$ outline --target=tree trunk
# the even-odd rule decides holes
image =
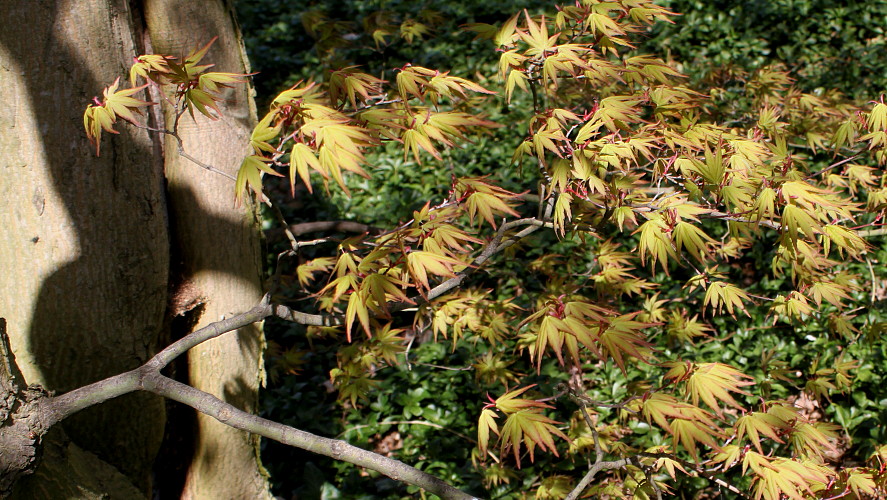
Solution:
[[[201,46],[217,35],[223,40],[210,52],[222,71],[240,72],[245,64],[236,27],[224,2],[202,2],[192,25],[150,34],[147,27],[167,29],[141,12],[155,12],[164,2],[112,0],[0,2],[0,180],[0,317],[6,318],[12,351],[26,381],[60,393],[141,365],[169,336],[170,315],[183,312],[181,299],[191,290],[203,297],[203,322],[250,307],[260,296],[258,234],[251,209],[233,210],[233,182],[167,156],[170,193],[164,190],[164,164],[160,139],[124,123],[116,126],[121,135],[103,139],[102,156],[96,158],[83,132],[82,113],[91,98],[122,75],[149,38],[163,48]],[[33,477],[19,482],[16,498],[131,498],[135,491],[150,497],[152,471],[164,435],[165,403],[158,397],[135,393],[81,412],[48,435],[44,462]],[[266,494],[252,441],[244,433],[222,432],[200,420],[192,459],[185,472],[190,497],[199,498],[257,498]],[[190,378],[199,387],[250,410],[255,408],[261,338],[256,330],[224,337],[191,355]],[[188,150],[223,169],[235,169],[239,151],[216,147],[220,144],[244,143],[243,134],[253,115],[248,94],[240,89],[229,97],[233,116],[212,124],[216,131],[188,135]],[[169,46],[163,36],[189,32]],[[174,279],[174,301],[167,301],[171,275]],[[182,482],[158,475],[157,482]],[[225,13],[213,24],[211,12]],[[168,311],[168,302],[180,308]]]
[[[233,180],[201,168],[179,154],[177,141],[169,136],[164,145],[173,229],[172,236],[180,258],[181,288],[177,303],[201,302],[199,319],[179,335],[240,312],[259,301],[262,295],[261,255],[258,240],[260,228],[253,209],[235,207],[233,201]],[[248,73],[249,69],[231,5],[227,2],[183,2],[176,0],[145,0],[145,16],[155,53],[183,55],[208,43],[217,33],[220,37],[203,62],[216,64],[215,71]],[[258,440],[202,414],[197,414],[195,435],[198,445],[185,481],[184,498],[232,498],[231,491],[243,492],[238,498],[261,498],[268,495],[266,480],[259,472]],[[249,327],[198,346],[188,353],[188,384],[213,394],[241,409],[254,412],[257,408],[261,371],[262,336],[258,328]],[[241,160],[247,154],[249,138],[257,113],[246,85],[228,89],[219,105],[224,115],[223,120],[213,121],[200,114],[182,119],[178,129],[186,152],[204,163],[235,176]],[[166,126],[171,127],[174,119],[173,108],[165,106]]]

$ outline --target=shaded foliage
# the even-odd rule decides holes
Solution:
[[[840,4],[826,0],[729,1],[667,0],[661,4],[682,15],[674,25],[658,24],[642,47],[681,62],[680,69],[695,79],[710,78],[720,71],[748,72],[777,63],[783,63],[798,82],[798,86],[806,91],[838,89],[855,99],[870,99],[887,89],[887,35],[883,21],[887,16],[887,5],[883,2],[855,2]]]

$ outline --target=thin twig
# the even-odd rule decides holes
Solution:
[[[274,273],[272,276],[269,288],[269,295],[275,294],[279,286],[282,272],[282,261],[283,259],[294,255],[294,251],[290,250],[286,250],[286,251],[279,253],[276,260],[276,264]]]
[[[866,262],[869,270],[870,278],[870,294],[869,292],[870,300],[870,304],[874,305],[876,301],[875,296],[877,289],[876,278],[871,259],[867,257]]]
[[[851,161],[859,157],[861,153],[857,153],[850,157],[838,162],[832,164],[816,172],[810,174],[803,179],[805,180],[810,179],[835,168]]]
[[[293,242],[294,249],[297,250],[300,248],[310,246],[314,246],[327,243],[333,242],[334,240],[327,238],[320,238],[316,239],[307,241],[297,241]]]
[[[337,221],[316,221],[292,224],[289,226],[289,230],[296,236],[300,236],[308,233],[325,231],[336,232],[359,233],[379,234],[383,231],[376,227],[357,222],[344,220]]]
[[[269,198],[263,194],[262,195],[267,206],[272,209],[276,217],[282,226],[285,234],[290,243],[292,250],[296,252],[299,250],[299,244],[290,230],[289,225],[284,215],[277,204],[271,202],[270,198]]]
[[[469,371],[475,369],[471,366],[461,367],[448,367],[434,364],[426,363],[413,362],[412,365],[422,366],[426,366],[438,369],[441,369],[451,371]]]
[[[179,155],[187,159],[198,166],[207,170],[211,172],[222,176],[227,178],[232,181],[236,181],[236,177],[213,166],[205,163],[197,159],[186,152],[183,147],[180,140],[178,147],[178,151]]]
[[[656,494],[657,500],[662,500],[662,493],[661,489],[653,477],[652,471],[652,467],[644,466],[635,456],[634,464],[644,473],[647,483],[651,485],[652,488]]]
[[[727,489],[743,498],[750,498],[736,487],[719,478],[711,471],[704,468],[696,463],[681,459],[671,454],[642,452],[637,454],[638,457],[657,459],[666,459],[674,461],[691,470],[699,476],[709,480]]]
[[[874,229],[860,230],[856,231],[856,234],[861,237],[882,236],[887,234],[887,228],[877,228],[879,229]]]
[[[342,436],[357,429],[374,427],[384,425],[419,425],[432,427],[449,432],[476,445],[477,441],[466,435],[453,430],[445,426],[435,423],[426,421],[414,420],[406,420],[404,421],[383,421],[370,424],[363,424],[352,426],[338,434]]]

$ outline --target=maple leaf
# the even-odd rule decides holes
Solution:
[[[135,62],[130,69],[130,81],[132,86],[135,86],[137,78],[140,77],[160,83],[162,77],[171,71],[167,63],[170,59],[175,59],[169,56],[157,55],[141,55],[135,58]]]
[[[713,428],[701,421],[688,419],[677,419],[670,422],[672,431],[674,446],[681,444],[687,451],[694,460],[698,460],[698,453],[697,448],[700,443],[717,450],[720,448],[714,438],[721,435]]]
[[[743,473],[750,467],[755,474],[755,499],[780,500],[784,496],[791,499],[803,500],[806,494],[812,494],[814,485],[820,488],[828,484],[833,473],[826,467],[806,461],[793,460],[785,458],[779,458],[771,459],[753,451],[748,451],[743,460]]]
[[[365,277],[362,282],[360,289],[367,292],[367,297],[374,299],[374,308],[381,308],[388,302],[393,300],[410,304],[415,304],[412,300],[408,298],[404,291],[407,284],[389,275],[374,273]],[[369,260],[369,256],[361,263],[361,267]]]
[[[701,337],[707,337],[712,328],[705,324],[697,321],[698,316],[689,319],[679,312],[674,311],[669,319],[667,329],[668,335],[678,340],[692,343],[694,338]]]
[[[773,314],[786,316],[791,319],[798,320],[813,313],[813,308],[808,302],[806,297],[798,291],[792,291],[786,296],[777,296],[773,301],[770,309]]]
[[[647,340],[640,330],[655,325],[632,320],[638,313],[623,315],[610,319],[608,327],[600,333],[599,338],[601,344],[623,373],[626,373],[624,355],[633,357],[643,362],[650,362],[653,357],[651,350],[652,345]]]
[[[330,101],[336,103],[345,99],[350,103],[352,108],[357,108],[357,98],[359,95],[363,102],[367,102],[373,97],[382,94],[382,85],[385,81],[371,75],[358,71],[356,66],[352,66],[332,71],[328,82]]]
[[[498,65],[499,73],[500,78],[505,79],[509,70],[521,72],[522,67],[527,58],[517,50],[508,50],[510,51],[505,51],[501,54]]]
[[[468,23],[460,26],[460,30],[477,33],[477,34],[474,40],[479,40],[484,39],[493,40],[500,29],[494,25],[486,23]]]
[[[547,27],[544,15],[538,24],[530,17],[529,13],[525,9],[524,14],[527,27],[527,31],[518,30],[521,39],[531,47],[524,52],[528,57],[538,56],[545,56],[555,46],[559,33],[549,36]]]
[[[748,314],[743,302],[750,300],[748,294],[734,285],[720,281],[714,281],[708,284],[703,306],[711,306],[715,311],[719,312],[723,306],[726,306],[728,312],[733,316],[735,307]]]
[[[861,498],[865,496],[870,496],[875,497],[877,494],[877,486],[874,480],[873,474],[859,467],[854,467],[843,470],[846,475],[845,483],[847,488],[851,490],[856,497]]]
[[[516,34],[518,21],[520,14],[515,14],[504,22],[497,32],[493,40],[497,47],[513,46]]]
[[[96,146],[96,155],[99,156],[102,130],[115,134],[119,133],[112,128],[118,117],[137,125],[136,115],[142,114],[139,108],[155,104],[132,97],[136,93],[144,89],[147,85],[128,89],[118,90],[120,80],[119,76],[113,84],[103,90],[103,100],[100,104],[95,98],[95,104],[89,104],[84,114],[84,126],[88,139]]]
[[[356,317],[358,319],[368,338],[371,337],[370,328],[369,312],[366,304],[368,294],[366,290],[361,290],[350,295],[347,306],[345,323],[346,329],[346,335],[348,342],[351,342],[351,328]]]
[[[810,286],[809,293],[818,306],[822,304],[823,300],[831,304],[839,307],[843,306],[841,299],[852,300],[848,292],[849,288],[838,283],[827,281],[816,281]]]
[[[248,155],[242,162],[237,175],[235,183],[236,203],[241,203],[243,195],[247,187],[251,188],[256,194],[262,194],[262,173],[266,173],[275,176],[282,177],[283,175],[277,172],[267,165],[273,160],[257,155]]]
[[[566,475],[557,475],[547,477],[543,480],[536,492],[534,497],[538,500],[553,500],[562,499],[566,497],[574,487],[575,480],[571,477]]]
[[[421,40],[424,36],[430,33],[429,28],[425,25],[414,20],[405,20],[400,27],[400,33],[402,38],[407,41],[408,44],[412,44],[415,39],[417,38]]]
[[[397,355],[404,352],[406,348],[403,335],[405,329],[395,328],[391,328],[391,323],[388,323],[380,329],[377,328],[373,333],[371,347],[373,352],[390,365],[395,365],[397,362]]]
[[[656,459],[654,467],[655,466],[656,470],[660,470],[664,468],[671,478],[674,480],[676,479],[676,470],[681,470],[685,475],[689,475],[689,473],[678,460],[665,457],[663,457]],[[647,453],[667,453],[669,449],[667,446],[662,446],[646,450]]]
[[[556,233],[560,233],[561,236],[565,236],[566,223],[572,219],[572,211],[571,209],[572,195],[566,192],[563,192],[558,194],[553,214],[553,224]]]
[[[837,431],[841,429],[839,426],[825,422],[800,422],[796,423],[789,436],[789,442],[797,453],[801,456],[811,458],[815,457],[820,459],[827,453],[833,453],[836,449],[836,443],[838,436]]]
[[[552,408],[545,403],[530,399],[518,398],[523,394],[537,385],[533,384],[522,388],[505,393],[494,401],[495,407],[507,415],[524,409],[533,408]]]
[[[764,453],[761,444],[759,436],[762,434],[779,443],[785,443],[778,434],[789,427],[788,423],[775,415],[759,412],[752,412],[737,419],[734,427],[736,431],[736,437],[737,441],[741,441],[745,435],[760,453]]]
[[[250,145],[254,150],[256,155],[261,155],[265,152],[274,153],[278,153],[277,149],[268,142],[279,135],[282,125],[278,124],[274,126],[270,125],[276,117],[276,113],[272,112],[266,115],[262,120],[258,122],[251,133],[250,140]]]
[[[185,99],[189,113],[194,119],[194,109],[213,121],[220,118],[222,114],[216,103],[222,99],[202,89],[198,88],[191,88],[183,92],[183,98]],[[214,113],[210,112],[211,109]]]
[[[882,97],[882,102],[876,102],[875,105],[870,112],[866,120],[869,130],[875,131],[879,131],[887,129],[887,104],[884,103]]]
[[[425,94],[422,90],[422,86],[427,84],[427,76],[433,76],[435,72],[430,70],[426,70],[420,67],[415,67],[408,65],[399,71],[396,77],[396,83],[399,95],[405,100],[409,99],[411,94],[424,102],[425,98]]]
[[[718,404],[718,400],[739,409],[744,408],[730,394],[730,392],[746,395],[751,395],[739,388],[745,386],[754,385],[753,377],[744,374],[732,367],[721,363],[703,363],[697,365],[687,379],[687,390],[695,406],[701,399],[720,416],[724,415]]]
[[[637,106],[642,100],[634,96],[625,96],[613,95],[601,100],[597,109],[588,122],[579,129],[575,139],[577,143],[582,143],[593,138],[601,127],[606,126],[611,132],[615,132],[625,124],[640,121],[640,110]]]
[[[478,445],[481,452],[485,454],[487,452],[490,434],[491,430],[499,436],[499,429],[495,419],[497,415],[495,411],[486,407],[481,413],[478,424]]]
[[[334,259],[331,257],[318,257],[320,258],[313,259],[297,267],[297,278],[299,282],[303,287],[306,286],[315,279],[315,274],[321,272],[328,273],[335,263]]]
[[[227,88],[231,88],[236,84],[246,82],[245,77],[252,75],[247,74],[242,74],[218,72],[208,72],[200,75],[198,79],[198,87],[207,92],[212,93],[218,93]]]
[[[721,447],[721,450],[716,453],[712,458],[712,462],[724,464],[721,470],[726,470],[739,462],[743,449],[735,444],[729,444]]]
[[[478,214],[494,228],[497,227],[496,220],[496,216],[500,217],[504,214],[515,216],[519,215],[503,198],[495,194],[476,191],[468,196],[465,202],[467,206],[470,218],[473,222]]]
[[[709,246],[716,242],[707,235],[698,227],[683,221],[677,223],[673,231],[673,238],[677,249],[685,251],[698,261],[702,263],[709,254]]]
[[[428,274],[434,274],[439,276],[454,277],[453,266],[464,266],[464,263],[454,258],[425,251],[413,251],[407,254],[407,263],[410,274],[417,283],[423,286],[426,290],[431,288],[428,279]]]
[[[412,151],[414,158],[417,163],[421,163],[419,155],[420,150],[424,150],[433,156],[436,160],[442,160],[441,154],[434,146],[429,137],[425,134],[421,127],[406,129],[400,138],[404,145],[404,160],[410,151]]]
[[[353,369],[341,368],[333,368],[330,372],[331,381],[336,385],[341,399],[349,399],[353,407],[356,406],[358,398],[365,398],[372,388],[380,383],[379,381],[370,379],[365,372],[358,374],[353,372]]]
[[[796,244],[800,232],[812,240],[816,234],[822,233],[822,226],[808,211],[792,204],[788,204],[783,208],[782,219],[783,227],[792,244]]]
[[[474,222],[478,214],[492,226],[496,227],[496,217],[505,214],[516,216],[520,215],[514,209],[509,201],[516,199],[518,195],[484,181],[484,178],[461,178],[456,181],[455,189],[457,196],[465,200],[468,209],[470,221]]]
[[[713,437],[721,436],[721,432],[714,423],[707,412],[688,403],[680,402],[672,396],[660,393],[654,393],[643,400],[641,412],[648,422],[656,422],[660,427],[673,435],[676,444],[681,443],[694,458],[697,456],[696,443],[700,442],[715,449],[719,449]]]
[[[448,223],[442,223],[436,224],[430,223],[422,226],[426,233],[426,242],[434,241],[441,246],[448,255],[455,256],[461,253],[466,253],[471,247],[468,243],[480,244],[484,242],[481,239],[470,235],[454,226]],[[440,220],[439,216],[436,220]]]
[[[530,455],[530,461],[534,462],[534,453],[536,446],[545,451],[549,451],[558,456],[557,450],[553,439],[553,435],[569,441],[568,437],[555,426],[558,422],[543,415],[539,409],[523,409],[509,415],[508,416],[501,430],[502,441],[500,454],[505,454],[510,447],[513,453],[519,469],[521,467],[520,454],[520,446],[522,442]]]
[[[564,343],[567,342],[571,351],[576,351],[575,344],[570,345],[568,339],[568,332],[570,329],[562,319],[549,315],[545,315],[542,319],[536,331],[535,353],[537,365],[537,370],[541,370],[542,353],[550,345],[562,366],[565,362],[562,353]],[[578,360],[578,352],[570,352],[574,355],[574,359]]]
[[[310,179],[309,167],[318,172],[326,179],[328,179],[328,174],[322,167],[314,151],[307,145],[301,142],[295,142],[290,152],[290,162],[289,177],[291,192],[294,196],[295,180],[295,176],[297,172],[310,194],[314,192]]]
[[[198,68],[200,72],[205,68],[211,67],[213,65],[197,66],[197,65],[205,56],[213,44],[217,41],[218,37],[216,36],[211,39],[206,45],[191,52],[184,58],[183,62],[184,66],[190,70],[194,70]]]
[[[629,81],[637,81],[646,79],[652,83],[669,83],[672,77],[687,77],[669,66],[665,62],[658,58],[647,55],[639,55],[626,59],[625,63],[627,76]],[[632,73],[636,74],[638,78],[632,78]]]
[[[665,222],[660,215],[655,215],[642,224],[634,233],[641,233],[638,243],[639,252],[642,263],[649,261],[652,269],[658,261],[667,274],[668,268],[669,257],[677,259],[674,242]]]
[[[510,103],[515,87],[519,88],[525,92],[529,92],[528,82],[529,78],[523,71],[517,70],[513,70],[508,73],[506,80],[506,102]]]
[[[487,89],[476,83],[460,77],[450,76],[448,72],[445,72],[436,74],[429,79],[426,84],[430,91],[434,91],[432,102],[437,102],[437,96],[444,96],[452,99],[458,95],[464,99],[468,97],[467,91],[486,94],[495,94],[495,92]]]
[[[843,258],[844,252],[849,256],[855,258],[859,258],[861,254],[867,250],[869,246],[860,236],[853,231],[844,227],[833,224],[824,225],[821,237],[824,255],[828,255],[832,245],[836,247]]]

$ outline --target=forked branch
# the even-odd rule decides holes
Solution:
[[[262,320],[279,312],[266,295],[261,302],[248,311],[212,324],[193,332],[160,352],[139,368],[94,383],[55,397],[42,397],[28,408],[29,417],[13,418],[15,422],[28,422],[28,427],[7,425],[0,427],[0,441],[7,442],[14,432],[22,434],[23,439],[37,442],[51,427],[81,410],[131,392],[146,391],[177,401],[215,418],[224,424],[296,447],[373,470],[399,481],[417,486],[444,499],[465,500],[476,498],[463,492],[432,475],[396,460],[353,446],[343,441],[321,437],[247,413],[209,394],[161,375],[160,370],[177,357],[200,343]],[[14,471],[3,471],[13,482],[17,476]],[[0,337],[6,334],[0,330]]]

